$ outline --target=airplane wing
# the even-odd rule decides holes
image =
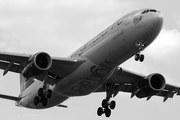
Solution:
[[[111,77],[108,79],[104,85],[97,90],[94,92],[106,92],[106,88],[103,86],[107,84],[113,84],[115,85],[114,89],[114,93],[113,96],[115,97],[118,93],[119,91],[124,92],[126,92],[131,93],[131,97],[135,96],[133,94],[134,90],[138,87],[139,82],[145,80],[146,76],[139,74],[134,73],[127,70],[121,68],[117,68]],[[180,95],[180,87],[175,86],[168,84],[166,84],[163,90],[156,94],[156,96],[159,96],[164,97],[164,102],[169,98],[173,98],[174,94],[179,95]],[[147,100],[148,100],[153,96],[147,96]]]
[[[2,98],[15,101],[18,101],[22,98],[12,96],[0,94],[0,98]]]
[[[80,66],[79,65],[86,61],[86,59],[82,58],[77,59],[71,58],[70,58],[52,57],[52,65],[48,71],[47,74],[48,72],[46,79],[47,79],[46,82],[51,85],[54,85],[57,81],[71,73],[76,69]],[[24,68],[25,67],[27,66],[27,62],[32,55],[28,54],[21,54],[5,52],[0,52],[0,69],[3,69],[4,71],[3,75],[4,75],[9,71],[17,73],[21,73]],[[37,79],[41,81],[45,80],[44,79],[44,75],[40,75],[42,76],[34,77]]]

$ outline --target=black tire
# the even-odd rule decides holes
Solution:
[[[108,101],[105,99],[103,99],[102,103],[102,107],[105,108],[108,106]]]
[[[113,111],[114,107],[115,109],[116,103],[115,101],[111,101],[110,106],[110,107]]]
[[[140,55],[140,62],[143,62],[144,60],[144,55]]]
[[[51,98],[52,94],[52,90],[49,90],[46,92],[46,96],[48,99]]]
[[[135,57],[135,61],[138,61],[140,59],[140,55],[138,54],[136,54]]]
[[[106,117],[110,117],[111,113],[111,110],[109,108],[105,108],[105,115]]]
[[[47,98],[42,98],[42,106],[47,106],[48,100]]]
[[[34,99],[34,105],[38,105],[40,101],[39,97],[37,95]]]
[[[100,116],[103,114],[103,108],[101,107],[99,107],[97,111],[97,115]]]
[[[38,96],[43,97],[44,96],[44,92],[43,88],[40,88],[38,91]]]

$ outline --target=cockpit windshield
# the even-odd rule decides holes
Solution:
[[[154,9],[146,9],[148,10],[144,10],[141,14],[144,14],[150,12],[160,12]]]

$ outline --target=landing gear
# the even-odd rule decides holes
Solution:
[[[144,55],[139,53],[138,52],[135,56],[135,60],[138,61],[143,62],[144,60]]]
[[[39,105],[37,104],[42,103],[42,106],[47,106],[48,102],[48,99],[50,99],[52,95],[52,90],[50,90],[50,89],[46,91],[46,88],[45,90],[46,87],[42,87],[44,88],[40,88],[38,91],[38,97],[37,95],[34,99],[34,105]]]
[[[115,107],[115,101],[111,101],[109,104],[109,100],[108,102],[105,98],[102,102],[102,107],[99,107],[97,111],[98,116],[100,116],[104,113],[106,117],[110,117],[111,113],[111,109],[112,111]]]
[[[114,101],[110,101],[110,97],[111,99],[114,93],[114,86],[116,85],[107,85],[105,86],[107,91],[106,90],[107,95],[106,93],[106,99],[103,99],[101,106],[103,107],[99,107],[97,111],[97,115],[100,116],[103,114],[105,114],[106,117],[110,117],[111,113],[111,109],[112,110],[115,108],[116,104],[116,102]]]
[[[144,60],[144,55],[139,53],[142,51],[143,51],[146,45],[145,43],[139,42],[134,45],[139,49],[139,51],[135,56],[135,60],[138,61],[143,62]]]

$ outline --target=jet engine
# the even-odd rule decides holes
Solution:
[[[44,52],[41,52],[37,53],[31,57],[29,58],[28,63],[24,68],[22,71],[22,75],[26,78],[28,78],[38,76],[43,74],[50,68],[52,64],[52,60],[49,54],[48,54]]]
[[[162,91],[164,88],[166,84],[165,79],[161,74],[152,74],[148,76],[144,79],[140,81],[137,89],[135,90],[137,91],[136,95],[138,98],[142,98],[155,95]]]

